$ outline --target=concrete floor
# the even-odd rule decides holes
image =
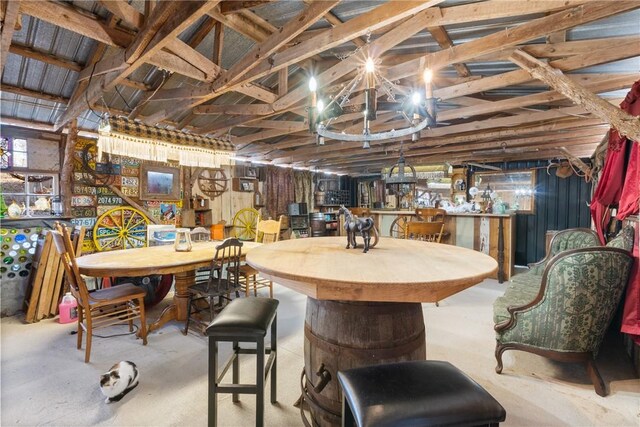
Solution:
[[[206,426],[207,408],[207,341],[194,333],[183,337],[176,322],[150,335],[146,347],[130,336],[94,340],[91,363],[83,363],[84,351],[75,350],[74,324],[61,325],[54,320],[45,320],[35,324],[23,324],[20,316],[1,320],[1,420],[1,426],[50,425],[165,426]],[[502,375],[495,374],[494,341],[491,304],[502,292],[505,287],[492,280],[487,281],[441,302],[439,307],[423,304],[427,334],[427,358],[448,360],[480,383],[505,407],[507,414],[506,426],[640,426],[640,384],[624,351],[615,339],[604,344],[598,359],[598,365],[611,393],[605,399],[596,394],[582,365],[556,363],[532,354],[510,351],[504,357],[505,367]],[[266,426],[302,426],[299,410],[292,405],[300,395],[300,374],[303,364],[303,332],[305,297],[275,284],[275,295],[281,302],[278,314],[278,405],[266,404]],[[119,360],[131,360],[137,364],[141,374],[140,385],[118,403],[105,404],[98,386],[98,376]],[[253,426],[255,401],[252,396],[241,397],[241,404],[232,404],[229,394],[220,398],[220,426]],[[251,379],[254,371],[254,360],[245,355],[241,368],[242,378]],[[162,306],[153,309],[150,318],[156,318]],[[223,346],[226,357],[230,348]]]

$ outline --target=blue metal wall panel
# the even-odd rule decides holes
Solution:
[[[546,169],[547,161],[523,161],[519,162],[501,163],[496,165],[505,170],[512,170],[538,168],[536,174],[536,186],[535,209],[533,214],[516,214],[516,236],[515,261],[516,265],[524,265],[543,259],[545,252],[546,230],[561,230],[569,228],[582,227],[589,228],[591,223],[588,204],[591,198],[591,183],[587,183],[583,178],[573,175],[567,178],[558,178],[555,174],[555,168],[551,168],[548,175]]]

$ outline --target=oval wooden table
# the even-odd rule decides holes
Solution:
[[[336,425],[340,423],[341,396],[337,378],[337,371],[360,366],[406,360],[424,360],[426,356],[425,328],[421,302],[437,302],[478,283],[496,271],[498,262],[485,254],[456,246],[400,239],[381,238],[377,246],[364,254],[360,239],[358,249],[345,249],[347,237],[321,237],[281,241],[254,249],[247,254],[246,262],[259,271],[261,275],[307,296],[305,328],[305,364],[302,391],[315,422],[321,425]]]
[[[171,320],[185,321],[187,316],[188,287],[195,282],[195,271],[200,268],[208,267],[215,253],[215,247],[223,241],[195,242],[190,252],[175,252],[173,245],[157,246],[95,253],[77,258],[78,267],[81,274],[94,277],[113,277],[142,276],[158,274],[174,274],[175,280],[175,290],[173,298],[173,304],[164,309],[159,319],[148,326],[148,332],[155,330]],[[242,253],[243,258],[251,250],[262,244],[254,242],[243,242]]]

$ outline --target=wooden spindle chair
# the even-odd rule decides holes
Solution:
[[[140,318],[140,328],[137,336],[143,340],[143,345],[147,345],[147,330],[144,303],[146,290],[129,283],[89,292],[85,282],[79,271],[76,261],[74,248],[67,227],[57,222],[56,229],[51,231],[56,250],[60,253],[71,293],[76,298],[78,314],[77,348],[81,350],[82,344],[83,332],[86,332],[85,364],[90,361],[93,330],[115,325],[129,324],[129,332],[133,332],[133,320]]]
[[[442,233],[444,226],[444,222],[442,222],[411,221],[406,224],[405,231],[405,238],[408,239],[425,241],[429,242],[440,243]]]
[[[244,290],[247,297],[249,296],[251,286],[253,286],[254,296],[257,296],[257,289],[269,287],[269,296],[273,299],[273,281],[259,277],[257,270],[246,263],[240,267],[241,286]],[[283,216],[281,215],[277,221],[271,219],[265,220],[258,219],[257,224],[255,241],[265,244],[276,242],[279,240]]]

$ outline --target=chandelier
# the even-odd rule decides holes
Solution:
[[[370,148],[370,142],[406,137],[411,136],[413,142],[418,140],[422,129],[436,126],[436,100],[433,96],[432,82],[433,72],[427,67],[423,72],[424,90],[418,89],[409,95],[399,97],[395,94],[401,92],[396,85],[377,72],[373,59],[369,57],[353,79],[336,95],[326,103],[318,94],[317,80],[312,76],[309,82],[310,100],[308,111],[309,131],[315,135],[318,145],[324,145],[325,138],[346,141],[363,142],[363,148]],[[386,111],[394,111],[399,113],[406,119],[407,125],[403,128],[380,132],[370,132],[371,121],[376,120],[379,107]],[[363,129],[361,133],[349,133],[332,130],[332,122],[346,112],[361,112],[363,116]],[[352,93],[361,86],[364,79],[364,104],[360,106],[350,105]],[[387,101],[378,104],[378,90],[375,83],[379,83],[380,89],[387,97]]]

